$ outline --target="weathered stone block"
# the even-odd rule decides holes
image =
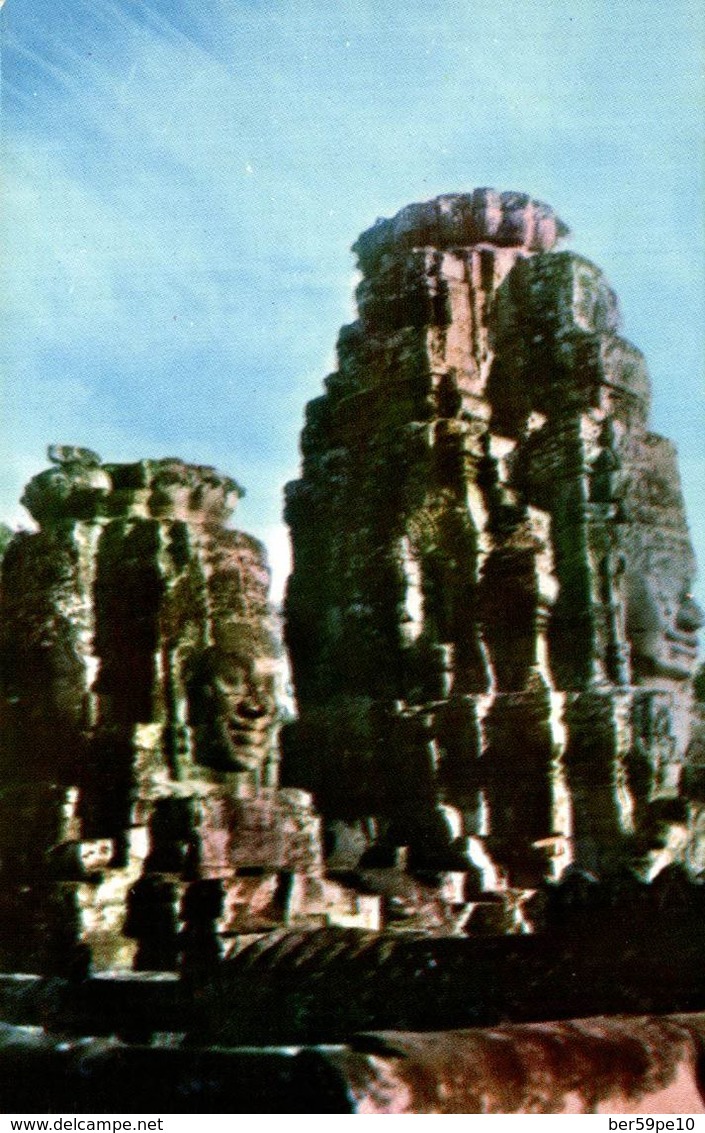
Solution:
[[[286,628],[300,715],[282,745],[284,781],[309,786],[329,821],[367,824],[372,833],[362,862],[409,847],[408,863],[440,863],[454,841],[437,820],[440,805],[456,804],[464,817],[455,841],[480,836],[520,888],[567,867],[573,854],[596,870],[630,860],[649,829],[648,809],[658,796],[677,796],[687,742],[694,639],[702,617],[689,596],[693,562],[672,449],[646,430],[650,391],[644,359],[619,333],[618,299],[597,267],[574,253],[554,250],[567,231],[548,207],[524,194],[481,190],[410,207],[362,235],[355,247],[364,276],[358,290],[360,317],[340,338],[340,378],[328,378],[326,397],[316,400],[306,431],[302,479],[289,492],[295,567],[287,595]],[[645,721],[633,737],[630,708],[646,693],[671,698],[658,729]],[[418,385],[414,394],[398,381],[413,337]],[[362,395],[344,396],[348,375]]]
[[[199,801],[200,819],[198,827],[201,865],[209,876],[229,878],[239,868],[260,868],[277,871],[288,870],[315,875],[322,869],[321,850],[320,818],[313,809],[311,799],[304,791],[264,789],[252,798],[234,798],[224,793],[210,792]]]
[[[42,529],[13,539],[3,566],[0,713],[0,868],[9,886],[6,901],[8,931],[27,938],[27,965],[64,972],[92,962],[99,967],[175,968],[181,953],[203,956],[203,943],[193,944],[201,929],[186,918],[182,945],[181,898],[187,883],[209,882],[196,829],[196,802],[217,784],[223,799],[266,789],[256,826],[254,858],[276,871],[305,856],[307,869],[320,862],[316,821],[286,794],[276,802],[276,735],[285,706],[285,673],[277,619],[268,603],[269,573],[260,543],[225,526],[240,490],[234,481],[205,466],[191,466],[174,459],[105,466],[94,453],[68,446],[51,446],[52,468],[29,483],[25,500]],[[214,882],[235,866],[215,860]],[[15,964],[16,949],[9,940],[1,962]],[[231,838],[229,811],[218,816],[226,825],[224,840]],[[218,839],[211,820],[207,849]],[[211,943],[216,931],[211,924],[203,930]]]

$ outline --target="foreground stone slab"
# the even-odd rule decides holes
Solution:
[[[597,1018],[567,1022],[426,1034],[381,1033],[362,1037],[355,1049],[328,1055],[349,1081],[357,1113],[705,1113],[699,1067],[705,1035],[704,1016],[664,1018]]]
[[[344,1046],[197,1048],[181,1045],[177,1036],[163,1035],[151,1046],[127,1045],[112,1039],[87,1038],[71,1041],[41,1029],[0,1024],[0,1106],[4,1112],[319,1113],[704,1113],[705,1100],[699,1068],[705,1051],[705,1015],[596,1019],[437,1033],[381,1032],[359,1036]]]

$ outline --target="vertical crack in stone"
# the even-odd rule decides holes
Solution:
[[[228,524],[238,485],[213,469],[170,459],[107,465],[86,448],[51,446],[51,468],[32,479],[23,498],[40,529],[13,537],[4,554],[0,633],[0,968],[80,974],[94,967],[182,968],[197,977],[247,940],[281,928],[295,934],[329,926],[444,935],[522,933],[563,914],[602,879],[612,891],[679,892],[679,870],[702,868],[705,797],[699,732],[690,743],[696,639],[703,618],[690,593],[695,568],[673,446],[648,428],[650,384],[643,357],[619,332],[618,301],[597,266],[557,245],[567,231],[549,207],[523,194],[481,189],[407,207],[359,237],[358,319],[338,335],[338,368],[306,410],[300,478],[285,489],[294,560],[284,619],[299,716],[287,716],[287,673],[262,546]]]
[[[322,876],[321,827],[306,792],[277,788],[277,732],[284,716],[286,671],[277,618],[268,601],[269,573],[260,543],[227,525],[238,485],[213,469],[168,459],[126,465],[104,464],[87,450],[52,445],[53,467],[30,482],[24,498],[41,530],[12,539],[3,570],[0,831],[0,969],[82,975],[88,967],[207,970],[238,936],[290,923],[311,929],[332,922],[378,927],[380,900],[345,889]],[[283,877],[289,879],[290,900],[277,903]]]
[[[310,406],[301,479],[287,489],[295,566],[287,596],[286,623],[300,718],[285,731],[284,780],[313,790],[328,823],[377,831],[362,860],[391,860],[403,850],[416,863],[460,869],[483,812],[484,840],[510,890],[525,890],[561,873],[570,862],[600,872],[628,864],[649,873],[664,855],[651,818],[661,799],[677,796],[688,741],[695,634],[702,619],[689,594],[694,566],[672,446],[648,431],[649,379],[641,354],[620,336],[618,301],[597,266],[555,245],[567,230],[548,207],[524,195],[483,189],[409,206],[391,220],[378,221],[355,245],[363,278],[358,288],[359,321],[340,337],[339,372],[326,380],[327,393]],[[382,563],[397,561],[397,583],[385,589]],[[446,807],[463,815],[459,831],[442,816]]]

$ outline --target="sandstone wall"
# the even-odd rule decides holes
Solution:
[[[678,799],[689,733],[696,632],[703,620],[689,593],[694,566],[673,447],[648,429],[650,383],[643,356],[620,335],[617,299],[597,267],[558,245],[567,230],[548,207],[520,194],[480,190],[410,206],[362,235],[355,247],[363,277],[357,291],[359,318],[339,334],[337,371],[326,379],[326,392],[307,406],[301,478],[286,489],[295,562],[286,601],[286,638],[291,656],[300,718],[283,733],[284,780],[312,790],[328,821],[329,839],[343,861],[390,862],[403,846],[414,869],[463,871],[487,852],[510,890],[526,889],[574,864],[599,873],[629,861],[650,875],[666,860],[683,859],[692,812]]]
[[[0,969],[81,973],[88,967],[166,969],[213,964],[231,937],[288,923],[320,926],[336,916],[371,927],[378,923],[375,900],[343,895],[323,878],[320,820],[305,791],[279,790],[277,736],[286,704],[286,670],[278,621],[268,601],[269,573],[261,544],[226,523],[241,489],[212,468],[187,465],[176,459],[105,465],[90,451],[55,445],[49,450],[53,466],[30,481],[23,500],[40,530],[20,533],[9,544],[3,561],[0,645]]]

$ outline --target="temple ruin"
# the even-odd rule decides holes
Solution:
[[[268,601],[269,573],[260,543],[225,525],[240,492],[237,483],[211,469],[171,459],[106,465],[90,450],[52,445],[53,466],[30,481],[23,500],[40,530],[17,534],[7,550],[3,568],[0,836],[0,968],[7,971],[168,970],[218,962],[230,938],[283,925],[317,927],[330,923],[378,927],[377,901],[362,895],[344,895],[323,876],[321,824],[305,791],[277,789],[277,732],[288,700],[280,624]]]
[[[339,333],[337,370],[305,412],[301,477],[285,489],[294,560],[282,617],[271,607],[265,549],[229,522],[242,489],[228,475],[174,458],[107,464],[88,449],[56,444],[22,499],[37,528],[14,534],[4,552],[0,606],[0,1025],[43,1027],[27,1047],[27,1074],[40,1056],[83,1091],[120,1090],[131,1057],[153,1102],[151,1047],[169,1035],[167,1062],[194,1083],[194,1105],[225,1105],[235,1088],[263,1113],[272,1094],[326,1112],[399,1110],[449,1112],[512,1092],[502,1075],[476,1070],[496,1032],[472,1029],[511,1021],[506,1042],[553,1047],[574,1025],[534,1023],[591,1015],[705,1010],[705,714],[693,699],[700,612],[691,594],[695,568],[673,444],[649,429],[650,380],[642,354],[620,335],[619,302],[598,267],[562,246],[569,232],[550,207],[523,194],[482,189],[409,206],[358,238],[358,319]],[[588,1020],[570,1032],[568,1043],[645,1044],[650,1074],[606,1082],[604,1096],[664,1098],[677,1074],[700,1099],[693,1064],[705,1042],[701,1015],[621,1024]],[[460,1048],[470,1075],[441,1111],[429,1099]],[[561,1109],[567,1089],[559,1066],[544,1105]],[[47,1105],[68,1109],[63,1089],[49,1080]],[[584,1080],[580,1105],[600,1107]],[[66,1035],[99,1044],[74,1050]]]
[[[574,867],[601,875],[628,863],[651,877],[668,859],[685,861],[693,817],[681,789],[691,772],[688,762],[696,636],[703,619],[690,593],[695,568],[673,446],[648,428],[650,382],[642,354],[619,334],[618,300],[597,267],[559,245],[568,232],[550,208],[524,195],[481,190],[409,206],[363,234],[355,246],[362,278],[357,290],[359,319],[339,334],[339,370],[326,379],[326,394],[310,403],[302,439],[303,475],[286,490],[295,561],[286,604],[286,630],[298,699],[299,717],[285,731],[283,777],[315,792],[341,856],[390,861],[402,850],[419,869],[452,871],[478,840],[510,890],[529,889]]]

